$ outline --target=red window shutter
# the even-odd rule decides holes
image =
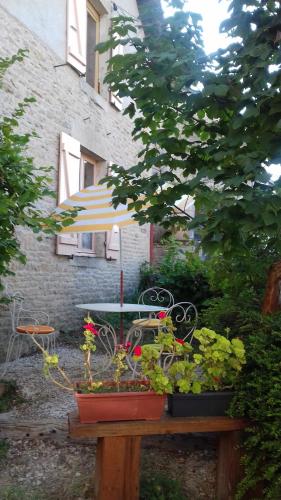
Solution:
[[[87,4],[86,0],[67,0],[67,62],[70,64],[82,74],[85,74],[86,70],[86,63],[87,31]]]
[[[107,231],[106,236],[106,259],[111,260],[116,260],[118,257],[120,249],[120,241],[119,234],[120,228],[119,230],[118,226],[114,226],[112,230],[111,231]]]
[[[70,196],[80,190],[80,159],[81,155],[80,150],[80,142],[65,133],[61,133],[60,140],[59,178],[59,182],[58,203],[60,204]],[[62,235],[57,237],[57,254],[64,255],[72,255],[77,252],[78,240],[77,233],[69,233],[71,234]]]

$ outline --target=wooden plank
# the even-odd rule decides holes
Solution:
[[[124,478],[124,500],[139,500],[139,490],[140,486],[139,483],[141,451],[141,436],[135,436],[133,437],[127,438],[127,446],[128,452],[125,457]]]
[[[96,459],[96,468],[93,482],[86,494],[86,498],[91,498],[97,500],[138,500],[139,496],[139,477],[141,437],[113,437],[99,438],[98,441]]]
[[[240,462],[241,457],[240,442],[240,431],[232,431],[221,433],[219,439],[217,474],[217,492],[216,496],[217,500],[234,500],[236,487],[242,475],[242,470]]]
[[[102,422],[94,424],[81,424],[76,413],[69,414],[69,431],[71,437],[95,437],[118,436],[133,436],[156,435],[166,434],[206,432],[225,432],[244,429],[247,425],[247,421],[240,419],[232,419],[228,417],[199,417],[177,418],[166,416],[157,421],[140,421],[106,422]]]
[[[68,431],[67,419],[48,419],[34,420],[30,419],[22,420],[17,417],[12,417],[5,415],[0,415],[0,438],[22,439],[23,438],[44,438],[48,437],[60,439],[62,438],[67,439]]]

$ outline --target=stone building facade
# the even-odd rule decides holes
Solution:
[[[16,63],[7,71],[0,93],[0,104],[1,114],[9,115],[20,101],[33,95],[37,101],[31,105],[20,123],[20,132],[36,131],[39,137],[31,140],[28,152],[33,157],[36,166],[53,165],[52,187],[57,194],[57,203],[66,193],[70,194],[98,180],[106,174],[111,162],[128,167],[135,163],[141,145],[132,141],[130,135],[132,125],[129,118],[122,116],[121,108],[125,104],[116,96],[112,95],[103,81],[109,54],[105,54],[92,61],[91,71],[86,73],[89,53],[77,55],[77,46],[73,48],[73,44],[83,44],[89,35],[89,26],[92,38],[88,42],[88,52],[91,41],[102,41],[107,38],[112,16],[123,12],[139,17],[137,0],[118,0],[118,5],[107,0],[0,0],[0,56],[5,57],[15,54],[18,49],[28,49],[28,55],[22,63]],[[119,300],[119,250],[109,248],[110,234],[103,234],[74,241],[66,244],[57,237],[44,237],[40,243],[33,233],[19,228],[18,235],[23,252],[27,255],[27,265],[13,263],[12,268],[16,275],[6,280],[11,289],[21,291],[25,298],[28,308],[49,312],[51,322],[58,330],[72,332],[80,327],[83,313],[74,307],[78,303]],[[140,264],[149,260],[149,225],[140,227],[136,225],[122,230],[125,293],[129,294],[135,290],[138,284]],[[2,306],[0,338],[3,352],[10,325],[7,309]],[[88,32],[79,32],[79,14],[83,9],[88,9]],[[59,179],[64,182],[61,169],[65,168],[63,157],[69,159],[68,186],[59,185]],[[56,200],[49,199],[42,202],[42,208],[49,212],[56,206]],[[79,158],[72,156],[72,144],[81,151]],[[68,140],[71,145],[67,150]]]

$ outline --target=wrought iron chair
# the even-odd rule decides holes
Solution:
[[[7,292],[6,295],[9,301],[9,306],[11,321],[11,332],[7,349],[6,358],[3,369],[1,373],[2,377],[7,371],[9,362],[12,358],[19,359],[21,355],[23,344],[26,340],[31,340],[34,336],[40,344],[49,351],[55,348],[55,341],[57,333],[53,327],[49,325],[49,315],[45,312],[40,311],[28,310],[23,307],[24,303],[24,298],[20,292],[16,292],[12,294]]]
[[[152,332],[155,336],[161,324],[160,320],[157,317],[157,312],[152,313],[148,316],[143,317],[141,313],[139,313],[139,319],[133,320],[132,325],[128,332],[126,339],[126,343],[130,342],[133,348],[142,343],[144,333]],[[159,306],[165,308],[169,308],[174,305],[174,300],[173,296],[171,292],[163,288],[159,287],[155,287],[147,289],[141,293],[138,300],[138,304]]]
[[[193,303],[189,302],[181,302],[173,305],[167,312],[167,316],[169,316],[172,318],[173,324],[176,328],[176,337],[184,341],[189,341],[189,343],[192,343],[193,337],[193,333],[197,326],[198,318],[198,313],[197,309]],[[173,360],[175,355],[167,352],[163,352],[161,358],[161,363],[164,369],[168,369],[171,364]]]
[[[117,338],[116,333],[112,325],[103,319],[99,319],[99,323],[95,323],[95,327],[98,331],[98,335],[96,336],[95,343],[97,349],[92,357],[92,367],[95,374],[100,374],[108,371],[112,366],[112,359],[116,352],[117,348]]]
[[[181,303],[173,304],[166,312],[166,316],[172,316],[173,324],[176,328],[176,336],[185,341],[188,339],[191,344],[193,337],[193,333],[196,328],[198,320],[198,313],[195,305],[190,302],[179,302]],[[133,352],[138,342],[134,341],[131,345],[127,360],[129,366],[133,373],[133,377],[139,375],[140,372],[139,363],[133,359]],[[160,361],[164,369],[168,369],[174,359],[175,353],[162,352]],[[165,328],[160,324],[157,330],[165,332]],[[154,348],[157,348],[156,344]]]
[[[166,289],[159,287],[155,287],[144,290],[141,294],[138,299],[138,304],[159,306],[165,308],[171,308],[174,304],[174,298],[171,292]],[[140,312],[139,315],[139,319],[137,319],[132,322],[134,326],[144,329],[148,329],[153,330],[157,329],[160,324],[160,321],[157,317],[157,312],[155,313],[151,313],[148,318],[147,315],[144,318]]]

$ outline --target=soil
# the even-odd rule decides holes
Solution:
[[[84,442],[44,439],[36,439],[8,440],[9,447],[5,457],[0,454],[0,500],[86,500],[85,492],[95,467],[95,442]],[[143,439],[142,448],[142,474],[151,477],[161,475],[179,481],[185,498],[189,500],[215,500],[216,438],[212,435],[176,435],[174,436],[154,436]],[[4,415],[20,419],[41,419],[59,418],[66,419],[67,414],[77,409],[72,395],[52,385],[42,374],[42,359],[39,353],[10,363],[5,379],[17,381],[23,401]],[[59,347],[58,352],[66,371],[77,380],[81,379],[82,353],[77,348]],[[103,359],[100,355],[97,365],[99,369],[102,365]],[[107,378],[111,378],[108,371]]]

